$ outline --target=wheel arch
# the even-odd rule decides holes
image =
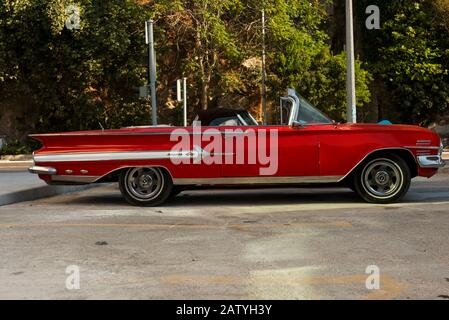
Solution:
[[[349,179],[351,179],[355,171],[362,165],[366,162],[377,157],[384,155],[395,155],[401,157],[406,163],[410,170],[411,178],[418,176],[418,164],[414,155],[409,149],[398,147],[400,148],[386,148],[378,149],[374,150],[369,153],[350,170],[340,181],[346,181]]]
[[[126,171],[127,169],[139,167],[149,167],[160,168],[167,172],[173,181],[173,175],[167,167],[159,165],[149,165],[145,166],[145,165],[141,166],[135,165],[131,165],[127,166],[122,166],[112,170],[108,172],[93,182],[95,183],[114,182],[118,182],[121,172]]]

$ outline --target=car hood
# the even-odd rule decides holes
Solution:
[[[406,131],[410,132],[435,133],[428,129],[421,127],[413,125],[387,124],[351,124],[347,123],[345,124],[339,124],[338,127],[341,130],[352,130],[357,131],[361,130],[366,131],[366,130],[371,131],[377,131],[381,132],[388,131]]]

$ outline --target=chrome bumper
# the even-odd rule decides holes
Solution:
[[[57,171],[55,168],[38,166],[33,166],[28,169],[28,170],[30,173],[37,174],[42,174],[53,175],[57,173]]]
[[[419,156],[417,157],[418,163],[421,168],[440,168],[445,166],[446,162],[442,159],[440,155],[429,155],[425,156]]]

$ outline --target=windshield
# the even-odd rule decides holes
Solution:
[[[297,119],[296,120],[302,124],[331,124],[332,120],[310,104],[310,103],[299,94],[295,90],[295,93],[299,101],[300,106],[299,107],[299,111],[297,115]]]

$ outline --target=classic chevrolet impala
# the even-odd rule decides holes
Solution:
[[[199,122],[190,127],[134,127],[111,130],[37,134],[30,136],[43,144],[42,148],[34,153],[34,166],[28,170],[50,184],[85,184],[118,181],[123,197],[132,205],[156,206],[185,189],[239,186],[263,186],[344,185],[355,191],[363,200],[373,203],[390,203],[400,201],[408,191],[412,178],[419,176],[431,178],[444,163],[441,158],[442,146],[439,136],[433,132],[416,126],[369,124],[337,124],[312,106],[294,90],[288,89],[288,95],[282,98],[275,125],[257,125],[256,121],[246,120],[237,112],[234,119],[215,120],[216,126],[202,126]]]

